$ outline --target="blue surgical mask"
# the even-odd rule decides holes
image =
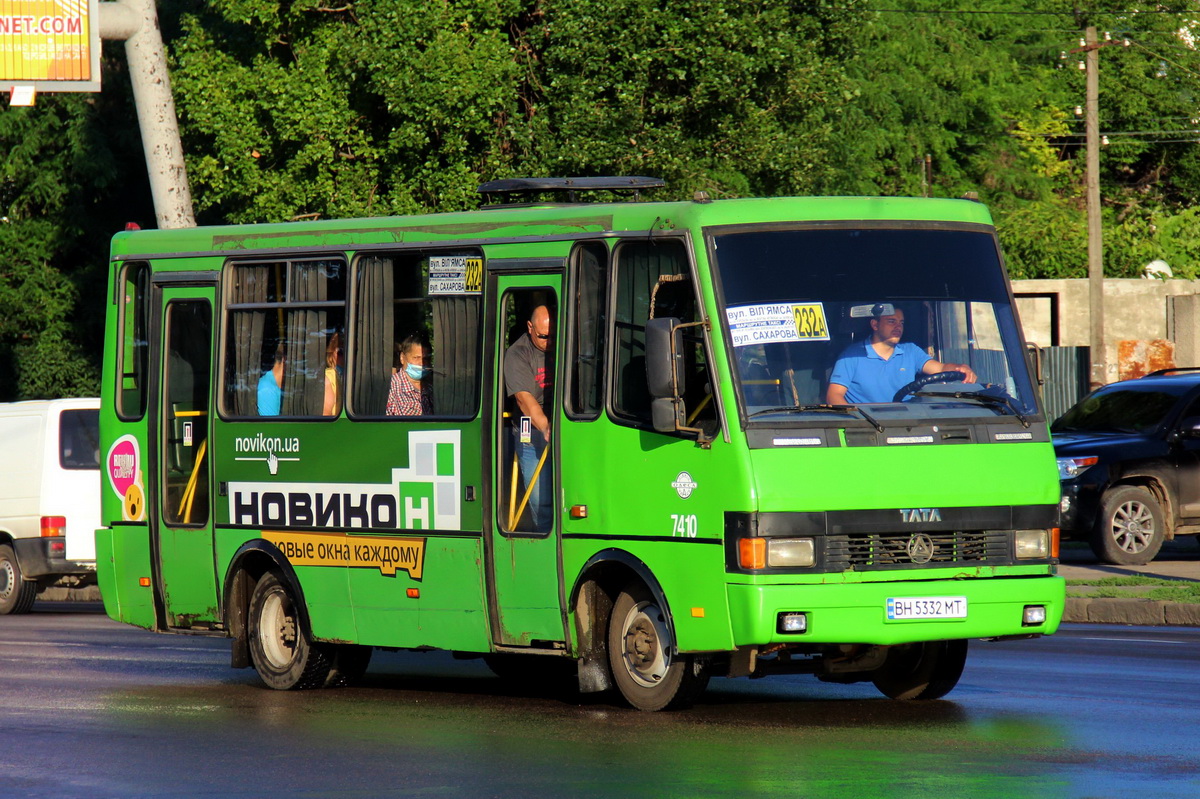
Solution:
[[[412,364],[407,364],[405,370],[408,376],[412,379],[418,381],[424,378],[428,371],[426,368]]]

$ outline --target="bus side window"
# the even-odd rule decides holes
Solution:
[[[349,410],[352,416],[411,418],[419,408],[423,417],[471,417],[477,414],[479,398],[478,383],[481,340],[482,255],[477,252],[432,252],[417,250],[360,257],[355,266],[356,315],[353,322],[352,381]],[[407,340],[422,343],[428,358],[418,385],[399,375],[398,348]],[[396,399],[389,414],[388,401],[395,386]]]
[[[677,317],[683,324],[700,320],[686,251],[681,241],[670,240],[654,242],[635,241],[620,244],[615,251],[615,283],[614,338],[615,344],[613,410],[618,416],[648,426],[651,422],[651,402],[646,377],[645,352],[645,326],[652,313],[654,317]],[[701,332],[693,328],[684,331],[684,363],[686,367],[685,406],[690,425],[715,430],[717,416],[712,396],[712,379]]]
[[[116,394],[118,398],[118,412],[121,419],[130,420],[141,418],[145,412],[146,402],[146,381],[148,352],[147,325],[149,270],[147,263],[132,263],[124,266],[121,271],[120,283],[121,293],[118,300],[121,304],[119,317],[118,384]]]
[[[604,364],[607,347],[608,295],[608,282],[609,270],[607,249],[602,243],[585,243],[577,247],[572,258],[572,292],[575,310],[570,319],[570,353],[563,363],[569,371],[568,389],[565,395],[566,412],[572,419],[593,419],[599,416],[604,406]]]
[[[225,277],[226,314],[223,413],[239,417],[266,416],[313,417],[322,416],[328,372],[332,372],[338,407],[344,403],[345,384],[344,369],[332,349],[338,345],[345,348],[345,263],[339,259],[298,259],[266,262],[239,262],[228,264]],[[282,359],[278,373],[275,368],[277,356]],[[271,380],[278,392],[271,390]]]

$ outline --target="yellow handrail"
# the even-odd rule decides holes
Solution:
[[[187,484],[181,498],[180,516],[185,524],[190,523],[191,513],[200,471],[206,452],[207,439],[199,446],[195,463]]]
[[[530,480],[520,504],[514,514],[512,510],[512,501],[515,497],[515,490],[516,472],[519,466],[517,455],[514,451],[513,481],[514,485],[510,495],[510,514],[508,528],[511,531],[515,530],[517,522],[525,509],[538,479],[549,451],[549,441],[543,450],[536,468]]]

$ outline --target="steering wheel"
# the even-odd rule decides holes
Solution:
[[[953,370],[930,374],[924,374],[901,388],[895,393],[892,402],[900,402],[908,395],[915,392],[928,385],[933,384],[965,381],[966,376],[964,372],[956,370]]]

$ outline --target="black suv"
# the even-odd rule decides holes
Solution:
[[[1091,392],[1050,426],[1062,485],[1062,537],[1085,538],[1100,560],[1121,565],[1149,563],[1166,540],[1178,534],[1200,533],[1200,367],[1158,371],[1141,378],[1113,383]]]

